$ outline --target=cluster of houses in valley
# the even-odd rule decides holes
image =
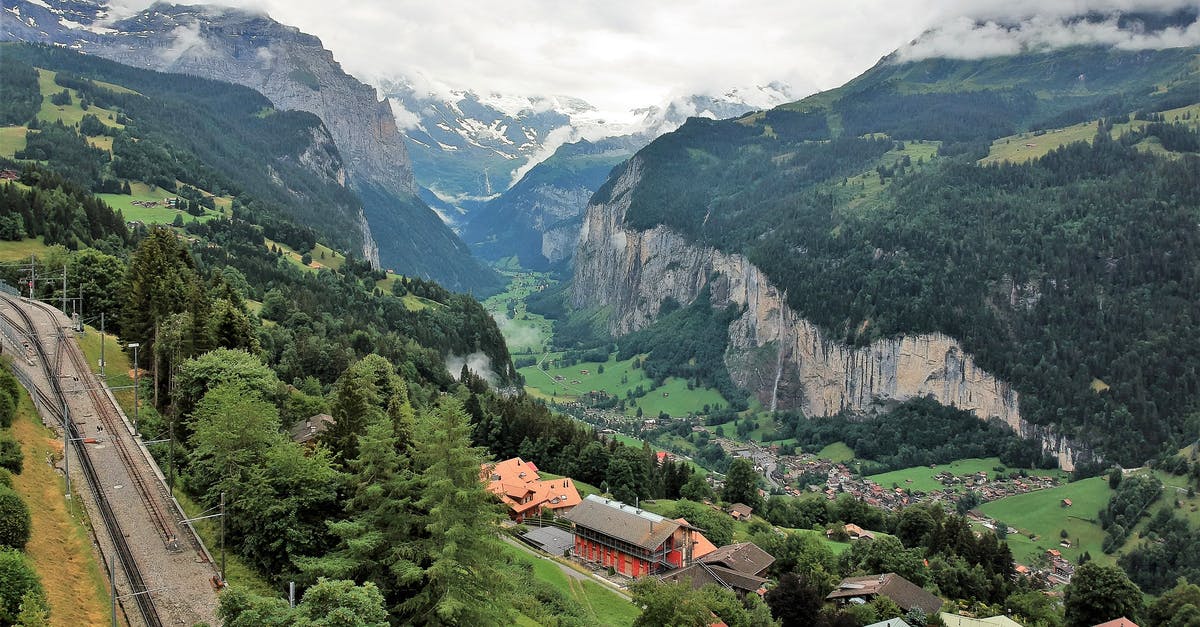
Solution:
[[[133,200],[130,204],[134,206],[149,208],[160,207],[177,208],[178,204],[178,198],[169,197],[164,199],[161,201],[153,201]]]

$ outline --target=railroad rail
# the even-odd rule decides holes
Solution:
[[[29,387],[47,410],[64,425],[67,432],[67,440],[73,444],[81,468],[112,542],[116,555],[131,589],[130,594],[135,600],[140,614],[145,624],[151,627],[163,627],[138,565],[106,495],[84,444],[82,435],[74,423],[63,411],[67,401],[57,375],[52,369],[44,346],[31,316],[20,306],[21,302],[35,303],[39,308],[42,304],[11,295],[6,290],[4,298],[22,319],[19,323],[6,312],[0,313],[13,330],[26,336],[29,344],[36,352],[53,395],[48,394],[32,380],[27,381]],[[130,467],[130,476],[139,476],[137,469]],[[64,456],[70,452],[64,449]]]

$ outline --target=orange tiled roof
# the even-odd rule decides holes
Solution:
[[[492,464],[482,464],[481,469],[481,478],[488,483],[487,489],[496,495],[515,513],[538,512],[540,508],[559,509],[574,507],[582,501],[572,479],[567,478],[550,480],[541,480],[535,464],[517,457]]]

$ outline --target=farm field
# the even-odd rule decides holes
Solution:
[[[26,136],[27,130],[25,126],[10,126],[6,127],[0,127],[0,156],[12,159],[16,151],[25,149],[26,143]]]
[[[505,291],[490,297],[482,303],[496,321],[513,356],[538,354],[544,350],[553,332],[551,321],[538,314],[528,312],[525,301],[529,296],[555,283],[546,273],[501,270],[502,274],[510,279]],[[510,310],[513,316],[507,315]]]
[[[835,442],[825,447],[816,453],[817,458],[822,459],[827,459],[834,462],[847,462],[854,459],[854,451],[847,445],[843,442]]]
[[[32,533],[26,548],[26,553],[40,577],[51,612],[50,626],[61,627],[90,624],[104,624],[108,619],[110,601],[106,579],[92,549],[92,540],[84,519],[86,515],[78,506],[78,501],[65,501],[65,485],[58,472],[46,461],[52,457],[59,458],[62,454],[62,442],[48,429],[44,427],[27,393],[22,389],[16,417],[11,428],[11,433],[21,445],[25,460],[23,471],[13,477],[13,487],[29,506],[32,522]]]
[[[8,262],[13,261],[28,261],[31,255],[44,255],[49,248],[42,241],[40,237],[38,238],[28,238],[18,241],[0,241],[0,261]]]
[[[1114,559],[1100,551],[1105,533],[1098,524],[1098,512],[1105,507],[1112,493],[1104,477],[1094,477],[1053,488],[1014,496],[983,504],[979,508],[985,515],[1019,529],[1020,534],[1008,534],[1007,540],[1017,561],[1028,564],[1032,559],[1050,549],[1060,550],[1064,557],[1077,564],[1080,556],[1086,551],[1097,561],[1110,564]],[[1073,547],[1067,548],[1059,547],[1060,533],[1065,528]],[[1063,507],[1062,499],[1071,499],[1071,507]],[[1037,540],[1030,539],[1029,534],[1036,534]]]
[[[1048,130],[1042,134],[1026,133],[1000,138],[994,141],[987,156],[979,161],[980,165],[1007,161],[1019,163],[1042,157],[1055,149],[1068,144],[1081,141],[1092,142],[1097,131],[1096,122],[1087,122],[1058,129]],[[1178,121],[1195,126],[1200,123],[1200,105],[1192,105],[1162,112],[1167,122]],[[1144,126],[1146,121],[1120,122],[1114,125],[1111,134],[1115,138],[1132,129]],[[1154,150],[1153,144],[1148,144],[1146,150]]]
[[[536,391],[535,396],[560,401],[573,401],[595,389],[624,399],[627,392],[635,389],[640,385],[649,392],[629,405],[624,413],[629,416],[635,415],[638,407],[642,409],[644,417],[651,418],[663,411],[672,416],[681,416],[691,413],[702,413],[706,404],[710,408],[727,403],[715,389],[703,388],[688,390],[686,379],[668,378],[660,388],[652,388],[654,382],[641,370],[634,367],[635,358],[619,361],[611,354],[606,362],[583,362],[567,367],[550,368],[544,371],[536,365],[520,369],[521,374],[525,377],[527,389]],[[600,366],[604,366],[604,372],[599,372]]]
[[[115,210],[120,210],[126,221],[140,221],[147,224],[171,224],[177,215],[182,215],[185,222],[196,220],[204,222],[219,216],[220,212],[205,209],[204,215],[196,217],[179,210],[165,206],[145,207],[134,205],[134,201],[161,203],[165,198],[178,196],[171,192],[139,182],[130,182],[132,195],[103,193],[105,194],[95,194]]]
[[[1004,466],[997,457],[990,458],[968,458],[932,467],[920,466],[869,476],[867,478],[886,488],[894,484],[898,487],[924,492],[941,490],[944,486],[933,477],[943,472],[949,472],[956,476],[964,476],[986,471],[990,477],[995,474],[994,468]],[[1062,471],[1042,470],[1028,470],[1029,474],[1037,476],[1063,476]],[[1007,472],[1021,469],[1005,467]]]
[[[61,92],[64,88],[55,83],[56,72],[38,69],[39,79],[39,85],[43,98],[41,108],[38,113],[38,119],[48,122],[60,120],[67,125],[75,125],[79,123],[85,114],[92,114],[97,116],[101,122],[110,127],[123,128],[122,124],[115,122],[116,112],[96,106],[90,106],[87,111],[83,110],[79,103],[79,92],[75,90],[70,90],[72,99],[70,104],[61,106],[53,104],[50,100],[51,95]],[[102,83],[111,89],[129,92],[129,90],[113,85]],[[110,115],[114,118],[109,120]]]
[[[631,626],[641,612],[638,608],[615,592],[594,581],[577,579],[566,574],[558,563],[547,559],[541,559],[515,546],[504,545],[504,555],[517,564],[530,569],[534,578],[551,586],[578,603],[588,616],[587,624],[620,627]],[[536,625],[535,620],[528,623]]]
[[[885,186],[876,170],[872,169],[847,178],[846,182],[840,189],[846,190],[849,196],[845,204],[850,210],[863,206],[882,191]],[[940,142],[928,141],[904,142],[904,148],[889,150],[880,160],[880,165],[891,167],[908,157],[912,168],[917,168],[935,159]]]

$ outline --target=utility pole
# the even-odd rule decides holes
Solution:
[[[106,365],[104,356],[105,348],[105,313],[101,312],[101,327],[100,360],[100,376],[102,381],[106,382]]]
[[[31,258],[29,292],[30,292],[29,297],[31,300],[35,299],[36,279],[36,255],[31,254]]]
[[[114,550],[109,556],[110,597],[111,601],[111,625],[114,627],[118,626],[116,615],[116,610],[117,598],[115,580],[115,563],[116,559],[115,552],[115,540],[114,542]]]
[[[222,490],[220,497],[221,527],[221,569],[220,573],[222,586],[225,582],[226,567],[225,550],[225,530],[226,526],[225,509],[225,492]]]
[[[63,281],[62,296],[61,300],[62,304],[61,309],[64,315],[70,316],[67,310],[67,268],[64,264],[62,279]]]
[[[134,402],[134,435],[136,438],[138,431],[138,413],[140,390],[138,386],[138,377],[139,373],[138,358],[138,350],[140,343],[128,343],[128,347],[134,350]]]
[[[70,446],[71,440],[69,411],[65,394],[60,393],[63,422],[64,466],[65,470],[64,475],[65,479],[66,493],[65,498],[68,500],[72,499],[70,473]],[[64,347],[65,334],[60,330],[58,337],[60,354]],[[57,369],[55,375],[57,377]]]

